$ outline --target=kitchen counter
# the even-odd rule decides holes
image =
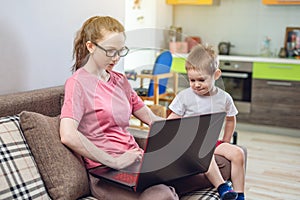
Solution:
[[[219,55],[219,60],[224,61],[233,61],[252,62],[261,62],[272,63],[291,64],[300,64],[300,60],[298,59],[279,58],[273,57],[267,57],[249,56],[230,55]],[[185,58],[189,55],[187,54],[173,54],[173,57]]]
[[[290,64],[300,64],[300,60],[294,59],[283,58],[269,57],[265,57],[247,56],[233,56],[219,55],[219,59],[222,60],[233,61],[237,61],[254,62],[260,62],[273,63]]]

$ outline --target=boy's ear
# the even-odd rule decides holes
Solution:
[[[214,74],[214,80],[218,80],[220,77],[222,73],[220,69],[217,69]]]

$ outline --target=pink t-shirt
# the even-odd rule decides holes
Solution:
[[[100,148],[113,156],[117,156],[130,149],[138,147],[138,145],[135,141],[134,138],[127,130],[132,112],[136,111],[144,106],[143,101],[138,97],[136,93],[131,87],[128,81],[124,75],[110,70],[110,80],[106,82],[100,80],[95,76],[87,72],[84,68],[80,68],[66,81],[65,88],[65,96],[61,114],[61,118],[71,118],[79,122],[78,130],[99,148]],[[102,165],[89,159],[85,158],[87,169]]]

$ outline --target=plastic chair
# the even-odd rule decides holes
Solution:
[[[177,73],[173,72],[171,72],[171,67],[173,59],[172,55],[170,51],[164,51],[157,57],[152,71],[152,74],[140,74],[136,76],[141,79],[140,86],[140,88],[137,88],[136,91],[140,97],[144,100],[150,100],[154,101],[154,104],[158,104],[160,100],[171,102],[174,97],[177,91],[178,80]],[[168,79],[172,77],[174,77],[174,92],[171,93],[167,92],[167,89]],[[143,88],[143,80],[145,79],[150,79],[150,83],[148,88]]]
[[[163,118],[166,118],[167,116],[166,107],[162,105],[157,105],[153,104],[155,105],[147,105],[155,115],[159,116]],[[136,128],[142,130],[148,130],[149,128],[149,126],[145,125],[145,124],[138,120],[138,123],[130,123],[131,130],[133,130]],[[136,118],[132,117],[133,120],[137,120]],[[131,132],[133,131],[129,131]]]
[[[154,75],[170,73],[171,69],[172,61],[173,60],[172,55],[170,52],[171,51],[164,51],[157,57],[154,65],[152,75]],[[168,80],[168,78],[164,78],[159,80],[159,94],[164,94],[166,91]],[[154,90],[154,85],[153,81],[155,80],[151,80],[149,85],[148,94],[147,96],[149,97],[153,96]]]

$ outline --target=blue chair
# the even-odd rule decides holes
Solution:
[[[152,75],[165,74],[170,73],[171,69],[172,62],[173,58],[171,53],[169,52],[171,51],[164,51],[157,57],[154,65]],[[165,93],[167,88],[168,78],[164,78],[159,80],[159,95],[163,94]],[[148,97],[152,97],[154,93],[154,81],[155,80],[151,79],[148,90],[148,94],[147,95]]]
[[[171,67],[173,59],[172,55],[170,51],[164,51],[156,58],[154,66],[152,72],[152,74],[141,74],[136,76],[141,79],[141,84],[140,88],[137,88],[136,91],[140,97],[144,100],[150,100],[154,101],[154,104],[159,104],[159,100],[171,102],[175,96],[175,94],[177,91],[177,74],[172,72],[171,71]],[[168,79],[172,77],[174,77],[174,92],[170,93],[167,92],[167,89]],[[150,83],[148,88],[143,88],[143,79],[150,79]]]

